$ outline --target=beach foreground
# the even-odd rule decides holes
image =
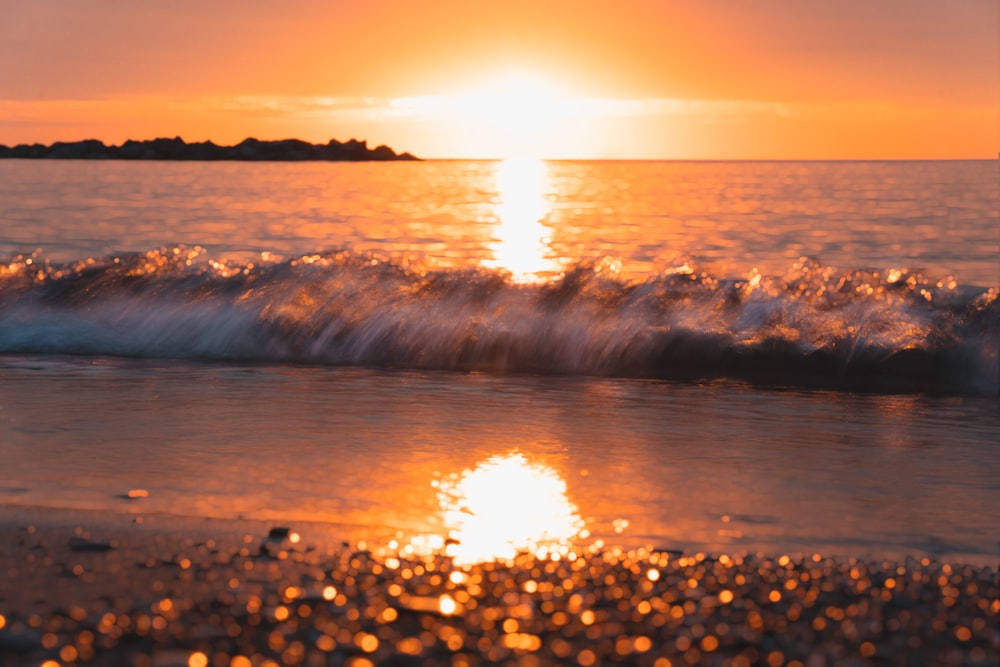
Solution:
[[[996,568],[950,564],[929,559],[875,562],[815,555],[762,555],[686,554],[654,548],[630,549],[591,545],[554,560],[525,555],[514,560],[459,567],[446,557],[405,557],[375,543],[342,543],[331,528],[310,524],[300,528],[189,519],[7,511],[0,522],[0,665],[74,664],[237,667],[279,664],[330,665],[630,664],[641,665],[995,665],[1000,654],[998,579]]]

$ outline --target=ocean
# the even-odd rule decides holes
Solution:
[[[549,162],[523,160],[378,163],[226,163],[0,160],[0,504],[9,510],[68,509],[120,514],[330,524],[350,540],[387,540],[411,550],[447,549],[472,562],[527,548],[557,552],[584,540],[694,552],[780,552],[885,558],[924,555],[993,565],[1000,554],[1000,180],[997,161],[839,162]]]

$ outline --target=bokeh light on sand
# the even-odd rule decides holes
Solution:
[[[588,535],[575,505],[568,499],[566,483],[556,470],[548,466],[530,461],[519,451],[490,457],[475,467],[434,482],[441,509],[441,517],[446,530],[445,553],[458,564],[469,564],[513,558],[519,552],[530,552],[540,557],[559,558],[568,554],[574,540]]]

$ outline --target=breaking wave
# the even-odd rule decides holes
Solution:
[[[960,288],[951,277],[935,281],[905,269],[843,272],[803,258],[782,275],[751,274],[727,280],[686,266],[638,281],[622,279],[608,261],[577,264],[549,283],[516,283],[504,270],[478,269],[423,271],[373,255],[340,250],[294,258],[243,263],[215,261],[200,248],[175,247],[131,255],[62,263],[19,254],[0,265],[0,354],[89,355],[368,366],[506,373],[571,374],[695,380],[729,378],[779,385],[816,386],[854,390],[990,394],[998,393],[1000,330],[998,289]]]

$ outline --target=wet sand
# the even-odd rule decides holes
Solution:
[[[319,525],[281,527],[260,523],[149,517],[0,508],[0,665],[72,664],[178,666],[365,665],[622,664],[662,667],[684,665],[996,665],[1000,659],[1000,584],[996,567],[941,562],[927,558],[877,562],[817,555],[686,554],[658,549],[581,548],[577,556],[548,561],[525,555],[511,562],[458,567],[446,558],[401,558],[373,543],[341,543],[336,527]]]

